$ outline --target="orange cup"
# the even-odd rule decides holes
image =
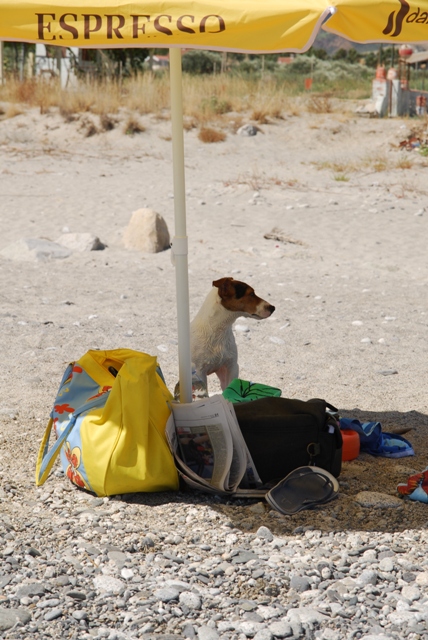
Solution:
[[[358,457],[360,450],[360,438],[358,433],[354,430],[343,429],[341,432],[343,440],[342,457],[342,461],[350,461]]]

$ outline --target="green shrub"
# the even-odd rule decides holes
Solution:
[[[182,58],[182,65],[183,71],[192,74],[211,74],[221,69],[221,55],[210,51],[198,50],[193,50],[185,53]]]

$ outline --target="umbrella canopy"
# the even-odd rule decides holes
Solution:
[[[391,44],[408,42],[417,43],[428,42],[428,0],[418,0],[411,2],[404,0],[380,0],[376,3],[372,0],[333,0],[332,4],[337,9],[332,17],[323,28],[327,31],[341,36],[358,43],[374,43],[387,42]]]
[[[130,2],[126,0],[57,0],[46,2],[35,0],[0,0],[0,40],[40,43],[54,46],[92,48],[157,47],[170,49],[171,102],[174,192],[175,230],[172,246],[176,269],[180,401],[190,403],[192,395],[191,376],[188,268],[188,243],[186,227],[183,124],[181,82],[181,48],[205,49],[255,53],[302,52],[309,48],[321,28],[357,42],[414,43],[428,41],[428,0],[416,0],[412,4],[406,0],[265,0],[215,0],[150,0]]]
[[[310,47],[320,27],[356,42],[428,42],[428,0],[274,0],[215,0],[164,0],[129,1],[125,0],[53,0],[49,2],[34,0],[0,0],[0,39],[43,43],[62,46],[95,47],[178,47],[262,53],[277,52],[302,52]]]
[[[104,0],[59,0],[48,2],[8,0],[0,2],[0,39],[39,42],[54,45],[87,47],[170,47],[201,48],[217,50],[270,52],[287,50],[297,52],[309,47],[323,21],[331,14],[332,10],[327,0],[264,0],[251,0],[231,2],[227,0],[198,0],[194,2],[183,0],[151,0],[136,2]]]

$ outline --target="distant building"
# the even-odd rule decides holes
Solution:
[[[50,79],[59,77],[61,81],[61,87],[64,88],[75,83],[77,79],[76,74],[76,64],[78,60],[80,50],[76,47],[60,47],[50,47],[43,44],[36,44],[35,63],[35,76],[43,77]]]
[[[147,56],[144,61],[150,66],[152,70],[161,70],[169,68],[169,55],[155,55],[151,56]]]

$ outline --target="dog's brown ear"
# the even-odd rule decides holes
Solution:
[[[220,297],[222,298],[234,295],[234,289],[232,284],[233,278],[231,277],[224,277],[218,280],[213,281],[212,285],[218,288]]]

